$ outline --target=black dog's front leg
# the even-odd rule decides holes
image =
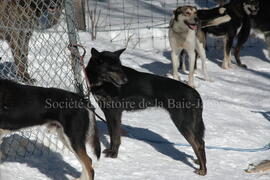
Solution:
[[[240,32],[238,34],[238,39],[237,44],[234,51],[234,55],[237,62],[237,65],[244,68],[248,68],[247,67],[244,63],[243,65],[240,58],[240,51],[246,41],[248,40],[251,28],[250,20],[249,17],[245,17],[243,20],[243,22]]]
[[[115,109],[113,110],[105,110],[103,111],[105,115],[107,123],[107,125],[110,137],[110,148],[104,150],[103,153],[105,153],[105,156],[108,157],[115,158],[118,156],[118,152],[121,141],[120,137],[121,129],[120,130],[121,121],[122,111]]]

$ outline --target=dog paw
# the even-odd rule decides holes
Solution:
[[[116,158],[117,158],[118,154],[119,153],[111,149],[106,149],[102,152],[105,154],[105,157]]]
[[[235,64],[230,63],[229,66],[230,69],[237,69],[238,66]]]
[[[229,67],[227,63],[223,63],[221,67],[223,67],[221,68],[226,70],[230,68]]]
[[[247,65],[243,64],[238,64],[238,66],[242,68],[247,69]]]
[[[204,176],[207,174],[206,170],[200,169],[198,169],[194,171],[195,173],[199,175]]]

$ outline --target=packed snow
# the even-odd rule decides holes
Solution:
[[[206,129],[205,134],[206,150],[208,174],[203,177],[192,172],[199,166],[194,163],[195,155],[191,147],[184,138],[177,130],[166,111],[159,109],[153,108],[142,111],[124,113],[122,119],[122,128],[128,132],[128,136],[123,136],[118,158],[114,159],[102,157],[99,161],[94,160],[95,178],[99,180],[193,180],[201,179],[206,180],[270,180],[270,172],[251,174],[245,172],[249,164],[259,162],[270,158],[270,61],[263,38],[255,37],[256,41],[255,46],[246,46],[241,52],[242,62],[247,65],[248,69],[239,68],[235,64],[232,69],[225,70],[220,67],[223,57],[222,49],[209,48],[207,52],[208,61],[207,66],[212,82],[203,81],[203,76],[200,70],[200,60],[195,81],[198,91],[201,95],[204,103],[203,117]],[[25,158],[5,159],[0,165],[0,180],[66,180],[80,177],[81,166],[73,154],[66,151],[55,151],[47,147],[45,151],[50,152],[42,155],[35,155]],[[121,57],[122,63],[139,71],[151,73],[166,77],[171,70],[170,49],[165,49],[154,50],[149,47],[144,49],[128,47]],[[90,56],[90,51],[93,46],[100,51],[105,50],[113,51],[125,47],[120,44],[112,44],[106,38],[101,37],[95,41],[91,41],[89,33],[80,33],[81,42],[87,49],[86,63]],[[99,133],[103,151],[109,144],[109,138],[106,126],[102,121],[98,120]],[[181,80],[187,81],[187,73],[180,73]],[[104,116],[93,99],[93,103],[97,108],[97,114]],[[90,156],[94,157],[89,147],[88,149]]]
[[[165,179],[175,180],[182,179],[218,179],[222,180],[235,179],[270,179],[270,173],[248,174],[244,171],[250,163],[258,162],[265,159],[269,159],[270,153],[269,147],[270,131],[270,62],[262,43],[255,47],[245,47],[242,52],[242,60],[250,68],[246,69],[235,67],[229,70],[224,70],[219,67],[222,61],[222,49],[211,49],[208,53],[209,62],[207,63],[209,74],[214,82],[204,82],[199,68],[196,79],[197,89],[203,98],[204,104],[203,118],[206,128],[205,137],[208,173],[204,178],[193,173],[194,169],[198,167],[193,161],[195,156],[191,147],[179,133],[164,110],[154,108],[138,112],[124,113],[123,118],[123,128],[128,132],[128,136],[122,138],[118,159],[101,157],[100,161],[95,161],[96,179],[108,180]],[[0,166],[0,180],[34,179],[39,180],[44,179],[65,180],[75,178],[80,176],[81,167],[77,160],[72,153],[62,153],[51,151],[48,155],[34,156],[4,161]],[[171,67],[169,50],[160,51],[156,50],[127,49],[121,57],[122,63],[137,70],[157,74],[163,76],[170,72]],[[86,59],[90,57],[90,49],[94,47],[101,51],[106,50],[113,51],[124,47],[109,43],[105,40],[90,41],[88,33],[81,33],[82,44],[86,45],[88,53]],[[108,146],[109,141],[106,126],[103,122],[98,121],[98,125],[103,149]],[[187,74],[180,74],[183,81],[187,79]],[[102,115],[102,112],[98,109],[98,113]]]

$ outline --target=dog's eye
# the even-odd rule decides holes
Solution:
[[[190,16],[192,14],[190,12],[186,12],[186,15]]]

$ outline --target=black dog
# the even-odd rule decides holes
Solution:
[[[270,12],[269,14],[270,1],[268,0],[259,0],[260,5],[260,9],[257,15],[251,17],[251,27],[257,30],[259,30],[265,34],[266,43],[268,46],[268,51],[270,56],[270,53],[270,18]]]
[[[225,43],[224,46],[224,60],[222,66],[222,68],[226,69],[230,68],[231,64],[231,49],[233,45],[233,41],[236,36],[238,40],[235,49],[234,53],[238,66],[245,67],[247,65],[242,64],[240,58],[240,50],[243,45],[247,40],[249,36],[251,28],[250,17],[251,15],[255,15],[259,9],[259,2],[256,0],[231,0],[231,2],[222,6],[226,9],[226,13],[231,17],[231,21],[215,26],[207,27],[202,29],[202,32],[212,34],[216,36],[224,36]],[[204,19],[206,14],[208,10],[199,10],[198,15],[199,19]],[[212,9],[219,9],[220,7]]]
[[[115,52],[107,52],[109,51],[99,52],[94,48],[91,50],[92,56],[87,66],[86,71],[91,85],[91,89],[93,94],[97,100],[100,107],[104,113],[106,118],[111,142],[110,148],[104,151],[107,157],[117,157],[120,143],[120,132],[121,116],[123,111],[132,111],[146,108],[152,106],[159,106],[167,110],[171,118],[179,131],[187,140],[191,145],[198,159],[200,167],[196,172],[200,175],[206,175],[207,171],[206,164],[205,147],[203,138],[205,129],[202,117],[202,101],[198,92],[187,85],[175,80],[146,73],[139,72],[130,68],[121,65],[119,57],[124,50],[120,50]],[[118,107],[120,103],[122,107]]]
[[[94,177],[94,171],[92,167],[92,161],[87,154],[85,144],[88,140],[89,141],[98,159],[100,155],[100,144],[96,129],[95,118],[86,108],[86,104],[80,96],[74,93],[54,88],[45,88],[21,85],[11,81],[0,79],[0,140],[7,133],[24,128],[40,125],[46,125],[51,128],[54,127],[63,143],[72,151],[73,151],[80,162],[82,166],[83,170],[80,180],[92,180]]]

